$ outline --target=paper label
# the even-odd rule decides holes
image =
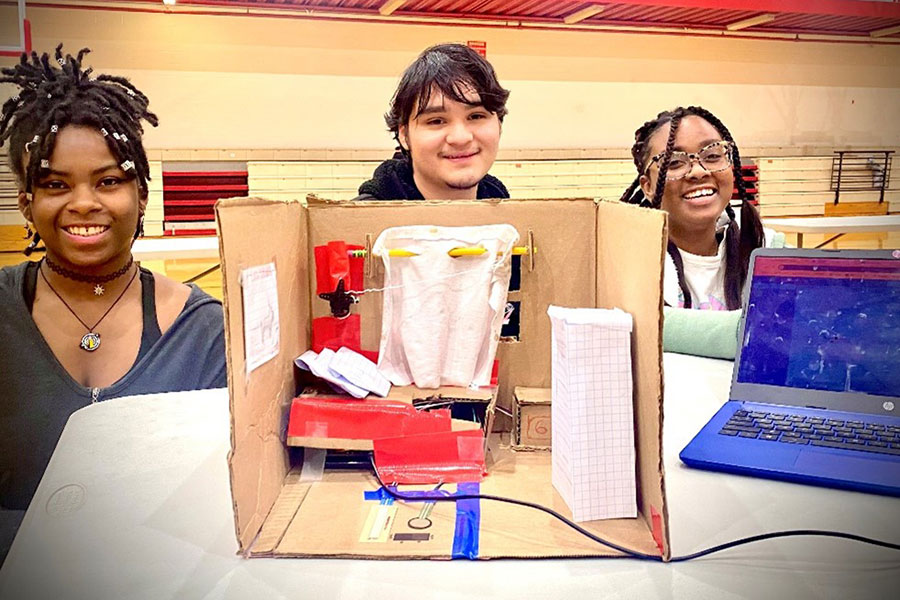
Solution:
[[[396,516],[397,509],[397,505],[393,504],[379,504],[371,507],[360,536],[359,541],[364,543],[373,542],[388,542],[390,531]]]
[[[279,324],[279,313],[276,276],[274,262],[242,270],[240,277],[242,291],[244,327],[244,340],[246,369],[248,374],[258,367],[279,354],[280,329]]]

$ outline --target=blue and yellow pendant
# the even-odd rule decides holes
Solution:
[[[100,334],[93,332],[87,332],[83,337],[80,344],[80,348],[88,352],[92,352],[99,348],[100,344]]]

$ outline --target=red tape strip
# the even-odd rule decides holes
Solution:
[[[486,473],[484,461],[484,438],[481,430],[467,430],[380,439],[374,441],[374,455],[376,468],[382,480],[404,484],[424,484],[474,482],[481,481]]]
[[[657,545],[661,555],[665,553],[664,544],[662,524],[662,518],[659,512],[651,505],[650,509],[652,525],[652,535]]]
[[[329,348],[336,351],[342,347],[346,347],[350,349],[363,354],[371,360],[371,353],[362,353],[360,346],[360,314],[352,314],[343,319],[327,316],[312,319],[312,350],[319,353],[324,348]],[[377,356],[373,362],[377,362]]]
[[[293,400],[290,413],[288,428],[288,437],[318,437],[322,438],[375,440],[397,436],[427,434],[451,431],[450,413],[448,409],[425,412],[416,410],[412,405],[403,402],[384,400],[368,400],[364,401],[322,397],[308,398],[300,397]]]

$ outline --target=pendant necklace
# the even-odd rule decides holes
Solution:
[[[44,257],[44,261],[51,270],[60,275],[66,278],[85,283],[94,283],[94,294],[100,296],[105,293],[105,289],[103,285],[120,277],[125,274],[129,270],[133,263],[133,256],[131,256],[126,264],[118,270],[110,274],[98,276],[87,275],[70,270],[55,263],[48,257]]]
[[[133,275],[120,294],[99,319],[95,322],[93,326],[88,326],[77,314],[47,279],[42,268],[38,267],[41,275],[48,287],[71,313],[88,331],[82,338],[79,347],[85,351],[92,352],[98,349],[100,345],[100,334],[93,331],[102,322],[112,309],[122,298],[136,277],[139,269],[135,269]],[[131,260],[127,266],[131,267]],[[44,262],[48,261],[45,257]]]

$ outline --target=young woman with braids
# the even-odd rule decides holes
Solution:
[[[149,164],[142,144],[142,119],[155,126],[158,118],[148,110],[148,99],[125,78],[108,75],[93,76],[81,64],[87,48],[74,57],[62,54],[60,45],[53,56],[23,55],[19,64],[2,70],[1,82],[17,85],[19,93],[4,103],[0,123],[0,144],[8,143],[10,167],[17,178],[19,209],[36,232],[25,253],[30,253],[41,239],[47,250],[42,260],[0,269],[0,491],[0,507],[23,511],[28,505],[68,417],[74,411],[93,402],[121,396],[225,386],[224,329],[221,303],[203,292],[142,268],[132,260],[131,245],[140,232],[148,195]]]
[[[751,251],[765,244],[767,237],[755,208],[748,200],[738,147],[725,125],[705,108],[691,106],[661,113],[636,131],[632,154],[639,175],[621,197],[623,201],[668,211],[669,238],[664,272],[663,297],[667,305],[664,344],[666,350],[733,358],[736,347],[736,329],[741,307],[741,294],[746,279]],[[735,187],[742,202],[740,226],[729,203]]]

